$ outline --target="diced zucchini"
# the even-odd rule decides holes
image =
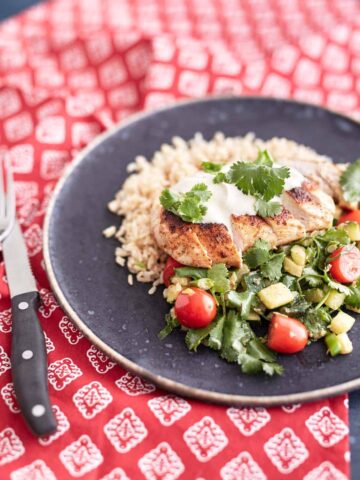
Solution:
[[[250,272],[250,270],[248,266],[247,266],[244,262],[238,270],[236,270],[237,275],[237,279],[240,280],[241,280],[242,276]]]
[[[214,285],[214,281],[208,278],[200,278],[202,279],[193,280],[195,281],[191,282],[191,286],[195,286],[199,288],[204,290],[208,290],[212,288]]]
[[[259,316],[256,312],[252,311],[251,311],[248,316],[247,320],[252,321],[260,321],[261,319],[260,314]]]
[[[325,299],[325,304],[333,310],[336,310],[340,308],[340,307],[344,302],[346,295],[335,290],[331,290],[326,300]]]
[[[333,333],[331,334],[326,335],[325,340],[328,349],[328,353],[333,357],[336,356],[341,353],[341,345],[338,339],[338,336]]]
[[[291,258],[287,257],[284,260],[284,270],[292,275],[297,277],[301,277],[303,270],[304,267],[294,262]]]
[[[360,308],[346,305],[346,307],[347,309],[352,311],[356,313],[360,313]]]
[[[167,288],[164,290],[163,294],[168,303],[172,303],[174,302],[181,291],[182,290],[182,286],[178,283],[176,284],[172,284]]]
[[[340,354],[348,354],[352,352],[353,350],[353,346],[351,341],[347,333],[342,333],[336,336],[340,345]]]
[[[171,283],[173,284],[177,284],[177,283],[184,287],[189,285],[190,281],[189,278],[185,277],[183,277],[173,276],[171,279]]]
[[[341,225],[340,227],[345,230],[349,237],[351,241],[355,242],[360,241],[360,225],[356,222],[348,222],[346,223]]]
[[[329,243],[327,247],[326,248],[326,252],[328,253],[332,253],[338,248],[338,244],[334,242],[333,243]]]
[[[304,266],[306,262],[306,252],[305,248],[299,245],[293,245],[291,248],[290,252],[292,260],[298,265],[300,266]]]
[[[293,292],[282,283],[276,283],[265,288],[259,291],[258,295],[263,304],[269,309],[274,309],[291,302],[294,298]]]
[[[333,333],[338,334],[345,333],[349,331],[353,326],[355,322],[355,319],[351,316],[343,312],[339,312],[332,320],[330,324],[330,329]]]
[[[319,288],[311,288],[313,289],[306,290],[304,293],[305,299],[310,302],[315,303],[321,302],[321,301],[324,297],[325,294],[323,290]]]

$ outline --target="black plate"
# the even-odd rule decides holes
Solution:
[[[50,281],[57,297],[68,314],[91,341],[126,368],[151,380],[163,388],[202,399],[227,403],[272,404],[307,400],[337,394],[360,386],[360,321],[356,324],[351,333],[354,346],[354,354],[333,359],[326,356],[323,341],[311,346],[301,354],[279,358],[285,369],[284,375],[276,378],[247,376],[240,373],[238,366],[228,364],[206,348],[200,348],[197,354],[191,353],[186,349],[181,332],[174,333],[164,341],[158,340],[157,333],[161,329],[168,306],[163,299],[161,288],[154,297],[147,294],[149,285],[135,284],[131,287],[127,282],[127,270],[114,265],[115,240],[105,240],[101,233],[104,228],[119,221],[105,207],[127,176],[126,166],[139,153],[149,158],[162,145],[176,135],[189,139],[199,130],[208,139],[219,130],[230,136],[242,135],[250,131],[265,140],[275,136],[283,136],[312,147],[322,154],[330,155],[336,162],[352,161],[360,155],[360,125],[348,118],[321,108],[294,102],[272,99],[231,97],[227,98],[210,98],[182,103],[166,109],[133,117],[112,131],[101,136],[82,153],[67,176],[60,182],[47,217],[45,232],[45,258]]]

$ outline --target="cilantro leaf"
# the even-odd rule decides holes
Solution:
[[[256,164],[261,165],[272,166],[273,164],[273,160],[270,154],[267,150],[261,150],[259,149],[257,158],[255,161]]]
[[[240,292],[242,293],[232,290],[228,292],[226,298],[227,302],[227,306],[240,310],[242,319],[247,320],[250,312],[251,307],[256,299],[255,293],[250,291]]]
[[[237,314],[234,310],[230,310],[227,315],[225,321],[223,331],[223,341],[220,356],[230,362],[236,362],[240,353],[246,353],[245,345],[252,339],[254,334],[246,321],[240,321]]]
[[[187,222],[200,222],[208,210],[204,203],[208,201],[212,194],[208,189],[206,185],[201,183],[195,185],[190,191],[184,194],[180,194],[173,192],[168,189],[163,190],[160,196],[160,203],[164,208],[178,216],[183,220]]]
[[[167,210],[171,211],[176,210],[180,203],[180,196],[176,193],[170,191],[170,190],[166,188],[162,192],[160,196],[160,202],[163,207]]]
[[[303,314],[311,307],[311,303],[310,303],[301,295],[297,295],[293,301],[289,304],[285,306],[281,307],[280,311],[286,315],[291,316],[298,317]]]
[[[331,289],[334,289],[341,293],[342,293],[348,296],[352,293],[350,288],[349,287],[342,284],[333,280],[326,272],[324,275],[324,279]]]
[[[211,348],[215,350],[220,350],[222,345],[223,330],[225,319],[224,315],[220,317],[217,323],[214,328],[210,331],[210,334],[207,343],[207,345]]]
[[[339,244],[342,245],[346,245],[350,243],[351,241],[349,237],[347,232],[344,229],[340,228],[329,228],[325,233],[318,236],[316,237],[321,241],[329,242],[334,242]]]
[[[266,241],[261,239],[257,239],[254,246],[247,250],[247,251],[244,255],[244,260],[250,269],[254,269],[262,265],[269,260],[270,254],[270,244]]]
[[[219,173],[223,166],[222,164],[218,164],[211,162],[202,162],[202,164],[201,166],[203,171],[207,173]]]
[[[354,162],[348,165],[347,169],[343,172],[340,178],[340,182],[345,200],[349,202],[360,202],[360,158]]]
[[[258,215],[262,217],[271,217],[280,214],[282,210],[282,206],[280,202],[276,201],[265,201],[261,199],[257,199],[255,205],[256,210]]]
[[[211,267],[208,271],[207,275],[209,279],[213,280],[214,284],[212,291],[218,293],[225,293],[230,290],[230,283],[228,279],[229,272],[224,263],[219,263],[221,264],[216,264]]]
[[[178,267],[180,268],[175,268],[176,275],[180,277],[189,277],[193,279],[199,279],[207,277],[207,270],[206,268],[194,267]]]
[[[224,173],[224,172],[220,172],[216,174],[213,180],[213,183],[216,184],[224,182],[226,183],[230,183],[231,182],[227,182],[227,174]]]
[[[274,167],[272,159],[267,151],[259,152],[258,159],[253,162],[237,162],[232,165],[229,171],[226,175],[226,182],[235,184],[243,193],[257,197],[267,201],[271,200],[275,196],[281,194],[284,188],[286,178],[290,177],[290,171],[288,167]]]
[[[311,340],[316,341],[321,338],[325,336],[327,332],[327,327],[331,321],[331,317],[329,313],[324,309],[309,309],[306,313],[304,317],[301,319],[308,331]]]
[[[282,267],[286,253],[282,252],[277,254],[273,254],[269,260],[266,263],[262,264],[260,270],[262,275],[266,278],[272,281],[279,280],[282,275]]]
[[[298,279],[292,275],[286,274],[284,275],[283,275],[281,279],[281,283],[282,283],[291,290],[298,290],[299,288],[298,283]]]
[[[266,363],[264,362],[262,366],[263,370],[263,372],[270,376],[273,376],[274,374],[281,375],[283,374],[284,370],[283,366],[276,362],[271,362]]]
[[[354,286],[350,287],[351,293],[346,297],[345,302],[346,305],[356,308],[360,308],[360,280],[358,280],[357,284]]]
[[[255,337],[249,342],[249,343],[247,347],[247,353],[252,356],[258,359],[263,360],[268,362],[272,362],[276,360],[276,356],[275,355],[265,344],[261,342],[259,338]]]
[[[196,351],[198,347],[202,342],[216,326],[217,322],[217,320],[215,320],[204,328],[196,329],[188,329],[185,338],[185,342],[189,350],[191,350]]]
[[[312,267],[304,267],[302,276],[299,280],[305,280],[311,288],[312,287],[317,287],[322,285],[324,280],[322,275]]]
[[[158,337],[161,341],[162,340],[168,336],[174,329],[180,325],[176,317],[172,316],[170,313],[165,315],[165,320],[166,324],[164,328],[158,333]]]
[[[241,278],[241,283],[244,289],[256,293],[267,286],[267,284],[262,276],[259,272],[250,272],[250,273],[243,275],[242,280]]]

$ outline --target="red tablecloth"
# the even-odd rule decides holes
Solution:
[[[0,287],[0,478],[15,480],[48,480],[73,478],[117,480],[131,479],[162,480],[189,479],[258,480],[271,479],[342,480],[348,478],[349,462],[347,397],[343,396],[306,405],[294,405],[276,409],[226,408],[178,398],[157,390],[154,386],[122,370],[89,343],[62,312],[49,290],[42,258],[42,222],[49,198],[62,171],[78,151],[102,130],[141,108],[158,107],[182,97],[202,96],[207,93],[237,93],[283,96],[319,103],[354,114],[359,114],[360,75],[360,4],[355,0],[191,0],[60,0],[39,6],[0,25],[0,155],[10,156],[15,171],[18,213],[42,296],[41,322],[47,337],[50,392],[59,424],[56,434],[40,440],[33,437],[24,425],[13,395],[9,358],[11,323],[9,298],[2,263]]]

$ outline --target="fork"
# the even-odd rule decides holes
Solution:
[[[0,242],[2,243],[5,266],[10,291],[12,311],[12,329],[11,362],[14,389],[20,409],[31,430],[37,435],[48,435],[56,429],[56,422],[49,399],[47,373],[47,358],[44,335],[37,317],[39,298],[36,282],[31,270],[25,242],[16,218],[15,197],[13,177],[9,161],[5,161],[6,177],[6,193],[4,186],[4,165],[0,161]]]

